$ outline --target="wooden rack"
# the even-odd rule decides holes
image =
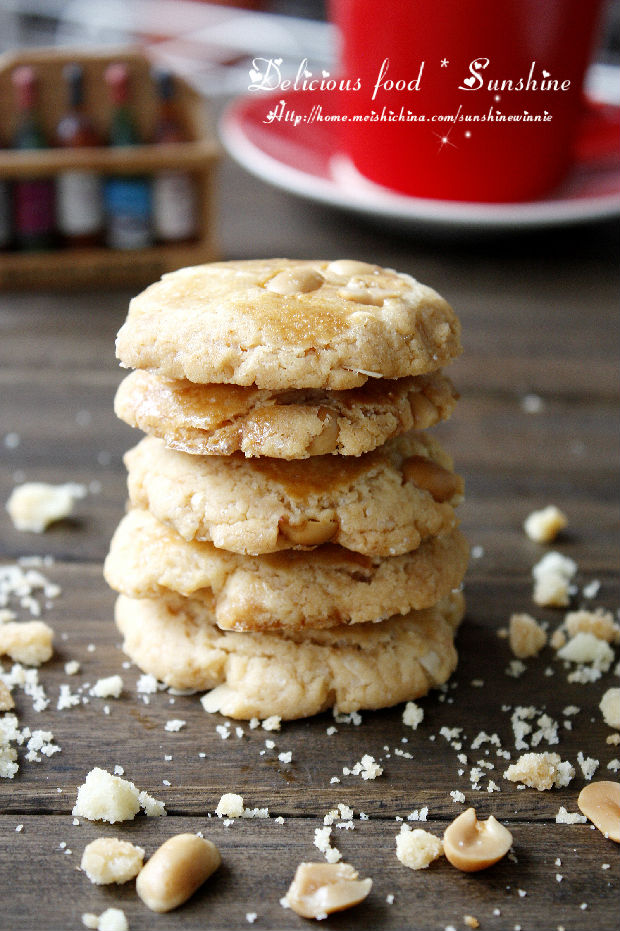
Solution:
[[[214,224],[214,171],[220,154],[219,147],[209,123],[204,101],[198,93],[181,78],[175,77],[175,105],[189,142],[126,147],[59,148],[28,151],[0,150],[0,179],[8,180],[36,176],[54,176],[69,169],[91,169],[105,175],[136,173],[151,175],[166,169],[184,169],[195,178],[198,203],[198,227],[196,239],[189,243],[156,245],[140,250],[116,250],[101,246],[84,248],[62,247],[43,252],[0,251],[0,287],[5,289],[52,288],[98,288],[106,284],[134,284],[152,281],[165,272],[184,266],[212,260],[217,257]],[[77,62],[83,67],[86,104],[90,118],[105,139],[113,110],[103,79],[106,68],[111,62],[124,62],[131,74],[132,108],[142,139],[152,139],[157,111],[157,98],[151,75],[151,64],[141,51],[127,49],[98,52],[62,48],[10,52],[0,56],[0,122],[4,145],[15,131],[17,115],[14,109],[11,75],[16,66],[31,65],[38,75],[39,119],[49,138],[53,139],[57,124],[67,109],[65,83],[61,73],[66,63]]]

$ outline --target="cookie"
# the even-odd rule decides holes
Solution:
[[[116,622],[124,637],[124,652],[143,670],[176,689],[212,690],[204,699],[205,709],[241,719],[278,715],[287,720],[316,714],[333,706],[341,712],[380,708],[426,695],[429,689],[445,682],[456,666],[457,657],[453,642],[454,630],[464,612],[464,599],[458,592],[432,608],[389,619],[380,624],[366,624],[323,631],[251,633],[223,632],[215,625],[212,613],[204,603],[190,599],[133,600],[120,595],[116,608]]]
[[[211,541],[217,547],[237,553],[256,555],[285,549],[315,546],[329,541],[366,555],[390,556],[412,551],[426,538],[451,530],[456,524],[454,506],[462,499],[463,481],[452,470],[452,462],[437,442],[417,433],[408,433],[388,442],[384,447],[358,458],[319,456],[304,460],[245,459],[242,455],[198,457],[170,450],[159,439],[147,437],[125,455],[131,505],[149,510],[155,517],[174,528],[185,540]]]
[[[439,372],[396,380],[370,379],[361,387],[338,392],[328,392],[316,389],[294,390],[283,392],[224,384],[199,385],[185,380],[168,379],[147,371],[137,370],[129,374],[121,383],[115,396],[115,412],[120,419],[146,433],[163,439],[170,448],[201,455],[229,455],[240,450],[246,457],[265,456],[282,459],[301,459],[316,455],[332,454],[358,456],[383,444],[390,438],[412,429],[424,430],[449,417],[458,397],[450,380]]]
[[[364,384],[369,377],[397,378],[439,370],[460,352],[460,326],[450,306],[435,291],[405,274],[355,261],[302,261],[283,259],[266,259],[215,263],[182,269],[166,275],[131,301],[127,318],[117,336],[117,356],[124,367],[150,369],[167,377],[201,383],[230,383],[274,390],[309,388],[344,390]]]
[[[213,610],[217,624],[222,629],[248,630],[326,628],[342,624],[381,620],[392,615],[430,607],[459,585],[465,572],[468,553],[467,544],[458,530],[428,540],[412,553],[380,559],[361,555],[329,543],[309,551],[286,550],[256,557],[239,555],[215,548],[210,542],[187,542],[145,510],[133,509],[122,520],[114,535],[104,567],[105,578],[113,589],[133,598],[151,598],[174,592],[201,600]]]

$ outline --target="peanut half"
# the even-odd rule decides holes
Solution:
[[[270,279],[265,286],[267,290],[285,296],[314,291],[321,287],[324,279],[319,272],[311,268],[307,268],[302,266],[283,270]]]
[[[608,838],[620,844],[620,783],[609,781],[596,781],[588,784],[581,791],[578,797],[577,804],[584,815]]]
[[[299,865],[285,899],[290,908],[302,917],[319,919],[326,917],[330,913],[343,910],[358,904],[366,898],[372,887],[372,879],[358,880],[358,872],[348,863],[334,863],[304,862]]]
[[[217,847],[209,841],[194,834],[187,833],[174,836],[163,843],[152,856],[139,874],[136,883],[136,891],[146,906],[156,912],[167,912],[179,906],[189,899],[209,876],[220,866],[221,858]]]
[[[478,821],[475,808],[469,808],[460,815],[449,825],[444,834],[444,853],[451,864],[462,871],[473,872],[488,868],[504,857],[512,845],[512,834],[491,815],[486,821]]]
[[[334,276],[338,278],[348,278],[352,276],[377,273],[376,272],[380,270],[378,266],[356,260],[344,259],[340,259],[331,262],[327,267],[326,272],[327,276]]]
[[[413,482],[416,486],[429,492],[435,501],[440,503],[451,500],[456,494],[462,495],[464,488],[461,477],[443,467],[437,463],[423,456],[415,455],[404,460],[402,464],[402,472],[405,480]]]
[[[285,517],[279,521],[279,531],[285,538],[295,545],[308,546],[315,546],[329,541],[337,534],[339,527],[339,521],[333,511],[328,511],[318,519],[310,518],[298,524],[289,524]]]

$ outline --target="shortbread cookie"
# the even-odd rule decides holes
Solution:
[[[456,524],[454,506],[462,500],[463,482],[452,470],[452,461],[435,440],[411,432],[388,442],[384,447],[358,458],[323,456],[301,461],[244,458],[239,453],[228,457],[194,456],[168,449],[160,440],[148,436],[125,455],[131,505],[149,510],[155,517],[174,528],[185,540],[211,540],[216,547],[243,554],[260,554],[293,548],[312,547],[329,541],[366,555],[392,556],[416,549],[424,539],[451,530]]]
[[[364,556],[330,544],[305,552],[290,550],[254,557],[235,554],[216,548],[209,542],[187,542],[145,510],[133,509],[122,520],[114,535],[104,569],[107,582],[114,589],[133,598],[153,598],[172,592],[202,600],[214,610],[217,623],[221,629],[260,630],[275,628],[327,628],[342,624],[381,620],[392,615],[430,607],[459,585],[465,572],[468,552],[467,545],[459,531],[429,539],[412,553],[381,559]]]
[[[454,629],[464,613],[463,596],[457,592],[436,607],[387,620],[380,624],[366,624],[323,631],[252,633],[221,632],[205,604],[191,599],[133,600],[120,595],[116,609],[116,622],[124,637],[124,651],[142,669],[173,688],[214,689],[203,699],[206,709],[241,719],[278,715],[286,720],[312,715],[334,706],[341,712],[380,708],[425,695],[429,689],[445,682],[456,666],[457,657],[453,642]]]
[[[369,377],[396,378],[436,371],[460,353],[460,326],[451,308],[437,293],[408,275],[355,261],[308,261],[272,259],[215,263],[182,269],[164,276],[131,301],[128,316],[117,337],[117,354],[123,366],[154,370],[167,377],[201,383],[231,383],[268,389],[313,388],[343,390],[364,384]]]
[[[246,457],[265,456],[282,459],[301,459],[316,455],[331,454],[358,456],[381,445],[391,438],[411,429],[425,430],[450,416],[458,397],[450,380],[439,372],[396,380],[374,379],[357,388],[333,393],[316,389],[281,391],[220,384],[200,385],[184,380],[169,379],[138,369],[129,374],[120,385],[115,398],[115,412],[119,418],[148,434],[161,438],[171,448],[198,455],[229,455],[240,450]]]

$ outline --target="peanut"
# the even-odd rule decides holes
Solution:
[[[220,866],[221,858],[217,847],[209,841],[196,835],[187,833],[174,836],[163,843],[152,856],[139,874],[136,883],[136,891],[147,907],[156,912],[167,912],[178,907],[189,899],[209,876]]]
[[[336,534],[339,528],[339,521],[333,512],[327,512],[319,519],[308,519],[299,524],[292,525],[285,519],[281,519],[279,526],[280,533],[293,544],[303,546],[315,546],[331,540]]]
[[[344,910],[363,901],[371,891],[372,879],[358,880],[358,873],[349,863],[328,863],[306,862],[299,865],[286,896],[286,901],[292,910],[302,917],[309,918],[321,918],[333,912]]]
[[[609,781],[596,781],[588,784],[581,791],[578,797],[577,804],[584,815],[608,838],[620,844],[620,783]]]
[[[487,868],[499,861],[508,851],[512,844],[512,834],[491,815],[486,821],[478,821],[475,808],[469,808],[456,818],[448,827],[444,833],[444,853],[451,864],[462,871],[473,872]]]
[[[405,480],[411,481],[417,486],[429,492],[435,500],[440,503],[450,500],[457,494],[463,494],[463,483],[461,477],[423,456],[415,455],[404,460],[401,468]]]

